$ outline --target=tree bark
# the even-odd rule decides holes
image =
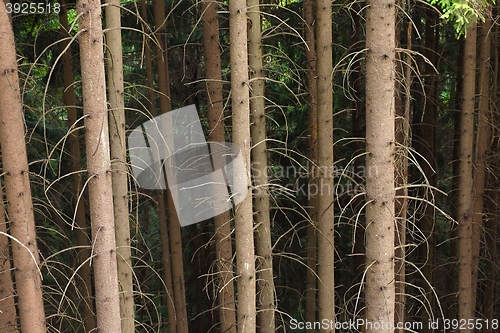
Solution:
[[[103,47],[103,34],[101,22],[101,5],[99,1],[91,0],[80,0],[77,4],[77,12],[80,16],[79,22],[80,38],[80,53],[83,105],[86,134],[86,148],[90,212],[92,233],[92,264],[94,268],[96,303],[97,329],[103,332],[121,332],[120,315],[120,306],[117,267],[116,241],[113,206],[112,177],[109,146],[108,113],[106,99],[106,90]]]
[[[475,303],[473,302],[472,279],[473,264],[472,259],[472,243],[473,195],[472,196],[473,187],[472,177],[473,169],[474,114],[475,90],[476,58],[476,23],[473,21],[468,29],[464,47],[463,84],[463,99],[461,110],[459,165],[458,223],[459,225],[458,264],[458,319],[466,318],[475,318]],[[465,333],[474,332],[470,329],[465,329]]]
[[[206,87],[209,101],[208,108],[209,134],[209,140],[213,142],[225,142],[224,127],[223,101],[222,86],[219,29],[217,13],[217,1],[205,0],[202,2],[203,18],[204,43],[206,64]],[[228,333],[236,333],[236,313],[234,297],[234,290],[232,261],[233,251],[232,249],[230,217],[229,211],[214,217],[215,233],[215,241],[218,276],[218,283],[217,287],[219,298],[219,309],[220,331]],[[224,160],[218,156],[214,156],[214,163]],[[224,166],[218,165],[214,166],[215,170]]]
[[[247,9],[245,0],[229,0],[229,7],[230,57],[232,106],[233,142],[240,148],[244,163],[246,176],[250,179],[251,171],[250,153],[251,147],[250,128],[249,93],[247,33]],[[249,190],[245,198],[235,209],[235,228],[238,300],[237,305],[237,333],[256,333],[256,304],[255,300],[256,292],[255,278],[256,280],[254,242],[253,229],[252,192],[248,183]]]
[[[120,309],[122,333],[134,333],[134,314],[133,273],[131,255],[129,211],[128,210],[128,183],[126,153],[125,117],[124,102],[122,44],[121,29],[120,0],[106,0],[105,13],[106,17],[107,71],[109,99],[111,109],[109,114],[110,132],[110,148],[112,164],[112,170],[113,202],[116,233],[118,281],[120,288]]]
[[[2,1],[0,5],[0,65],[0,144],[2,151],[2,168],[7,202],[6,207],[9,219],[11,236],[18,241],[12,241],[12,253],[15,271],[15,283],[18,299],[18,312],[22,332],[38,333],[46,331],[44,307],[42,293],[41,273],[39,267],[39,257],[36,239],[36,233],[26,149],[24,135],[25,131],[22,102],[20,93],[19,80],[13,29],[6,7],[6,2]]]
[[[377,329],[369,323],[393,323],[394,319],[395,296],[394,271],[394,211],[395,197],[394,156],[395,135],[394,131],[395,113],[395,69],[394,65],[395,53],[395,10],[396,4],[394,0],[372,1],[368,2],[366,18],[366,44],[367,48],[366,63],[366,148],[367,152],[366,161],[366,196],[367,200],[366,209],[366,285],[365,290],[366,306],[365,315],[366,332],[393,332],[391,328],[385,325]]]

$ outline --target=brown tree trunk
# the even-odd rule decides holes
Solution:
[[[66,0],[62,0],[59,16],[61,27],[61,37],[66,39],[62,43],[62,60],[64,91],[63,96],[65,104],[67,108],[68,120],[68,126],[70,133],[68,136],[70,156],[70,169],[73,188],[74,208],[75,210],[74,217],[77,229],[77,240],[78,244],[81,248],[78,254],[78,263],[81,267],[78,274],[82,281],[76,284],[80,287],[81,298],[81,305],[80,307],[84,322],[84,327],[86,332],[92,331],[96,326],[92,296],[92,286],[90,264],[90,243],[85,212],[85,207],[83,199],[81,198],[82,188],[81,161],[79,134],[77,128],[77,120],[74,81],[72,66],[72,54],[69,42],[69,26],[67,14],[67,7]]]
[[[174,297],[176,328],[177,333],[188,333],[188,325],[183,266],[182,243],[179,220],[176,211],[172,195],[168,195],[167,200],[167,211],[169,224],[170,238],[170,250],[172,266],[172,277],[174,292]],[[154,6],[154,21],[156,29],[155,34],[159,44],[157,55],[158,75],[158,79],[160,95],[160,113],[162,114],[171,111],[171,100],[169,80],[168,59],[166,35],[165,9],[163,1],[153,0]],[[166,246],[166,240],[163,240],[163,246]]]
[[[334,263],[335,259],[334,238],[334,190],[333,147],[333,92],[332,81],[333,65],[332,42],[332,3],[328,0],[316,0],[316,22],[317,26],[316,35],[317,63],[317,99],[318,121],[318,171],[317,175],[318,195],[318,299],[318,317],[335,323]],[[335,332],[331,325],[327,329],[321,328],[320,333]]]
[[[0,324],[0,331],[8,333],[15,332],[19,332],[17,328],[17,317],[15,305],[15,297],[12,276],[11,260],[9,252],[9,240],[7,234],[7,227],[5,217],[4,197],[3,192],[3,187],[0,183],[0,263]]]
[[[394,244],[395,223],[394,218],[395,191],[394,154],[395,90],[394,62],[395,56],[395,10],[396,4],[394,0],[372,1],[368,2],[366,18],[366,44],[367,48],[366,65],[366,189],[366,284],[365,291],[366,307],[365,311],[366,327],[366,332],[393,332],[386,324],[379,328],[369,323],[393,323],[395,307]]]
[[[473,206],[472,229],[472,298],[473,304],[476,304],[476,299],[478,279],[480,255],[480,243],[482,235],[483,225],[483,209],[486,175],[486,156],[490,143],[490,110],[489,106],[490,98],[489,87],[490,70],[491,30],[492,25],[491,10],[491,4],[485,16],[486,18],[481,27],[481,35],[479,57],[479,106],[475,150],[475,161],[473,175]]]
[[[80,40],[80,56],[82,79],[82,90],[86,135],[86,146],[89,198],[92,234],[92,264],[94,268],[96,302],[97,330],[105,332],[121,332],[120,315],[120,305],[118,283],[116,245],[113,205],[112,179],[109,146],[108,113],[106,99],[106,90],[103,47],[103,34],[101,22],[101,5],[99,1],[80,0],[77,4],[77,11],[80,16],[79,22]]]
[[[20,93],[19,80],[13,29],[4,1],[0,5],[0,67],[0,144],[2,151],[2,170],[5,188],[7,203],[6,207],[9,219],[11,236],[18,241],[12,241],[12,253],[15,270],[15,283],[18,299],[18,313],[22,331],[33,333],[46,331],[44,308],[42,294],[41,273],[39,267],[39,256],[37,246],[35,225],[26,149],[24,135],[25,131],[22,104]]]
[[[118,276],[120,289],[120,308],[122,333],[134,333],[134,312],[133,275],[131,255],[129,211],[128,210],[128,179],[127,174],[125,120],[123,76],[122,43],[121,31],[120,0],[106,0],[105,12],[106,16],[107,72],[110,109],[109,119],[110,127],[110,150],[111,154],[114,215],[116,231],[117,259]]]
[[[268,179],[267,142],[265,105],[264,94],[264,89],[261,35],[261,21],[259,0],[248,0],[248,17],[250,21],[248,32],[249,43],[248,48],[249,56],[251,97],[250,106],[253,123],[251,129],[252,141],[255,145],[252,149],[252,165],[254,188],[254,206],[256,233],[257,276],[257,305],[258,311],[257,324],[261,333],[275,333],[275,311],[274,296],[275,292],[274,284],[271,236],[271,229],[269,203],[269,194],[267,190]]]
[[[251,148],[250,127],[248,62],[247,33],[247,9],[245,0],[229,0],[230,59],[231,75],[233,142],[240,148],[245,168],[244,173],[249,176],[251,172],[250,152]],[[237,305],[237,333],[256,333],[256,288],[255,281],[256,277],[254,241],[253,230],[252,193],[248,182],[249,191],[243,200],[235,209],[235,228],[238,300]]]
[[[459,238],[458,251],[458,260],[459,265],[458,274],[459,287],[458,294],[458,318],[474,318],[475,314],[475,305],[472,298],[473,294],[472,289],[472,229],[473,209],[472,205],[473,199],[472,193],[473,189],[472,175],[473,167],[474,115],[475,89],[476,57],[476,24],[475,22],[470,25],[467,31],[464,48],[463,83],[463,99],[461,111],[459,166],[459,186],[458,209]],[[466,329],[465,332],[474,332],[470,329]]]
[[[310,161],[308,164],[308,182],[312,188],[314,183],[317,187],[316,179],[316,175],[311,171],[315,168],[311,166],[317,163],[318,155],[318,149],[317,145],[318,137],[317,87],[316,70],[316,44],[314,28],[314,0],[304,0],[304,38],[307,45],[306,51],[307,65],[308,117],[309,136],[308,137],[308,157]],[[317,215],[317,196],[308,191],[308,212],[310,220],[307,227],[307,250],[306,297],[306,312],[305,319],[308,323],[316,321],[316,303],[317,283],[316,274],[317,252],[317,239],[316,234],[318,213]],[[306,332],[313,333],[312,329]]]
[[[211,142],[225,142],[224,127],[223,102],[221,68],[219,32],[219,27],[217,15],[217,1],[206,0],[202,2],[203,18],[204,43],[206,64],[206,86],[209,102],[208,106],[209,138]],[[236,333],[236,312],[234,298],[234,290],[232,260],[233,252],[232,247],[231,236],[230,215],[228,211],[214,217],[215,231],[215,241],[218,276],[217,295],[219,295],[219,309],[220,331],[228,333]],[[215,163],[223,159],[216,156],[212,159]],[[218,165],[214,165],[215,170],[223,167]]]

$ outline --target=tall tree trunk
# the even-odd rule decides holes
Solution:
[[[425,102],[425,108],[423,112],[423,122],[420,127],[422,142],[420,146],[420,153],[422,157],[421,169],[428,182],[427,186],[436,187],[437,183],[437,176],[436,172],[437,168],[436,157],[437,148],[436,121],[437,117],[436,82],[435,70],[433,66],[436,62],[436,35],[435,28],[436,22],[434,9],[428,9],[425,27],[425,56],[430,62],[425,64],[425,96],[428,98]],[[426,203],[424,213],[422,220],[422,232],[426,242],[421,247],[421,254],[420,256],[424,263],[422,268],[423,282],[423,287],[425,291],[426,298],[424,301],[428,303],[422,309],[423,322],[427,322],[432,319],[435,304],[434,289],[435,251],[436,246],[434,233],[436,213],[435,208],[432,203]],[[422,190],[428,194],[426,200],[433,201],[430,188]],[[423,332],[430,332],[428,326]]]
[[[7,236],[7,229],[5,217],[4,197],[3,192],[3,187],[0,183],[0,232],[3,234],[0,234],[0,312],[0,331],[8,333],[15,332],[19,332],[17,328],[17,317],[15,305],[15,299],[14,288],[12,278],[12,274],[11,261],[9,247],[9,240]]]
[[[489,106],[490,98],[490,88],[489,84],[490,72],[491,29],[492,25],[491,10],[491,4],[485,16],[485,21],[481,27],[481,34],[479,60],[479,104],[475,150],[475,159],[473,175],[473,206],[472,229],[472,298],[473,304],[476,304],[476,299],[480,257],[480,241],[482,236],[483,224],[483,209],[486,175],[486,156],[490,143],[490,110]]]
[[[118,276],[120,289],[120,308],[122,333],[134,333],[134,311],[133,278],[130,237],[130,227],[128,207],[128,183],[126,157],[126,144],[124,98],[122,48],[120,5],[120,0],[106,0],[105,12],[106,16],[107,70],[109,100],[111,109],[109,114],[110,130],[110,146],[111,154],[114,215],[116,231],[117,259]]]
[[[165,301],[167,308],[168,321],[170,333],[176,333],[176,328],[173,285],[172,276],[172,267],[170,251],[170,244],[168,232],[168,224],[166,212],[165,200],[163,191],[157,191],[154,196],[157,204],[158,216],[160,228],[160,236],[162,244],[162,257],[163,279],[166,289],[166,294]],[[145,59],[149,102],[149,117],[153,118],[156,114],[156,95],[154,87],[153,64],[149,39],[146,39],[145,52]],[[141,15],[144,20],[148,20],[146,0],[141,0]]]
[[[366,332],[390,332],[394,331],[385,325],[378,329],[368,323],[392,323],[394,319],[395,293],[394,274],[394,211],[395,197],[394,150],[395,135],[394,131],[395,113],[395,69],[394,65],[395,53],[395,10],[396,4],[394,0],[372,1],[368,2],[366,18],[366,42],[367,46],[366,67],[366,173],[366,286],[365,290],[366,308],[365,312],[366,324]]]
[[[0,144],[2,151],[2,168],[7,202],[6,206],[10,225],[10,235],[18,241],[12,241],[12,253],[15,270],[15,283],[18,299],[18,313],[22,331],[33,333],[46,331],[44,308],[42,294],[41,274],[39,267],[39,256],[37,246],[35,225],[26,149],[24,135],[25,131],[22,104],[20,93],[19,80],[13,29],[6,7],[6,2],[2,1],[0,5],[0,65]]]
[[[254,196],[254,205],[256,232],[257,278],[257,302],[258,314],[257,321],[260,333],[275,333],[275,321],[274,286],[270,219],[269,200],[269,194],[267,190],[268,176],[267,170],[268,164],[267,157],[265,100],[264,99],[264,89],[261,35],[261,21],[259,0],[248,0],[248,17],[250,21],[248,32],[249,46],[250,85],[251,91],[250,107],[253,123],[251,129],[252,141],[255,145],[252,149],[253,165],[252,170],[254,174],[253,180],[255,189]]]
[[[333,98],[332,81],[333,65],[332,42],[332,2],[328,0],[316,0],[316,23],[317,75],[318,145],[318,199],[317,203],[318,213],[318,316],[323,320],[335,321],[334,263],[335,259],[334,238],[334,193],[333,150]],[[326,329],[322,328],[320,332],[334,332],[332,325]]]
[[[206,86],[209,102],[208,107],[209,137],[210,141],[217,142],[225,142],[224,127],[223,101],[222,86],[219,29],[217,14],[217,2],[212,0],[205,0],[202,2],[203,16],[204,46],[205,50],[206,68]],[[228,211],[214,217],[215,231],[215,241],[218,276],[219,313],[220,327],[220,332],[232,333],[236,333],[236,312],[234,300],[234,290],[232,260],[233,252],[232,247],[231,236],[230,215]],[[213,160],[215,163],[224,159],[214,156]],[[224,166],[214,165],[215,170]]]
[[[308,157],[310,162],[308,164],[308,181],[311,186],[316,183],[316,176],[309,165],[313,165],[317,163],[318,155],[318,148],[317,144],[318,138],[318,132],[317,130],[318,122],[317,101],[316,52],[314,25],[314,0],[305,0],[303,5],[304,27],[304,38],[306,42],[307,74],[308,108],[308,125],[309,129],[308,138]],[[317,252],[317,239],[316,234],[318,213],[317,215],[317,196],[308,192],[308,212],[310,220],[307,227],[307,262],[306,285],[306,312],[305,319],[308,323],[316,321],[316,303],[317,283],[316,274]],[[306,332],[313,333],[312,329]]]
[[[120,306],[118,282],[116,244],[113,205],[112,179],[109,146],[108,115],[106,99],[106,90],[103,47],[103,34],[101,22],[101,5],[99,1],[80,0],[77,4],[77,11],[80,16],[79,22],[80,38],[80,52],[84,122],[86,133],[86,147],[89,196],[93,249],[92,264],[94,268],[96,302],[97,330],[105,332],[121,332],[120,315]]]
[[[172,281],[173,281],[176,329],[178,333],[188,333],[188,325],[183,266],[182,243],[180,225],[173,200],[172,195],[168,195],[167,200],[167,207],[170,236],[170,251],[172,262]],[[167,49],[165,13],[164,2],[159,0],[153,0],[154,6],[154,21],[156,29],[155,34],[159,44],[157,56],[158,74],[158,79],[160,94],[160,113],[162,114],[171,111],[171,104],[170,85],[168,65],[168,54]],[[166,240],[163,240],[163,246],[166,246]]]
[[[463,84],[463,100],[461,110],[459,165],[459,187],[458,208],[459,240],[458,261],[459,265],[458,276],[458,318],[475,318],[475,305],[472,298],[473,294],[472,287],[472,229],[473,209],[472,205],[473,199],[472,193],[473,187],[472,177],[473,167],[474,116],[475,86],[476,52],[476,24],[474,21],[468,29],[464,47]],[[474,332],[470,329],[466,329],[465,332]]]
[[[85,207],[83,199],[81,198],[82,188],[81,162],[80,143],[78,129],[76,129],[77,119],[74,82],[74,77],[72,67],[72,54],[69,42],[69,25],[68,21],[66,0],[61,0],[61,10],[59,14],[61,29],[61,37],[66,38],[62,43],[62,50],[65,51],[62,55],[63,78],[64,90],[63,96],[65,104],[67,108],[68,120],[68,126],[70,133],[68,137],[70,156],[70,169],[73,188],[73,192],[77,238],[78,244],[81,248],[78,254],[78,263],[81,267],[78,275],[82,279],[82,283],[77,283],[80,289],[81,297],[81,303],[80,308],[82,312],[84,323],[85,332],[91,332],[96,326],[92,296],[92,286],[90,264],[90,243],[85,213]]]
[[[232,105],[233,143],[240,148],[244,163],[246,176],[250,179],[251,171],[250,152],[251,148],[250,129],[249,94],[247,32],[247,9],[245,0],[229,0],[229,9],[230,55]],[[256,290],[255,252],[254,247],[252,202],[252,192],[249,182],[247,195],[235,210],[235,228],[238,300],[237,305],[237,333],[256,333],[256,304],[255,300]]]

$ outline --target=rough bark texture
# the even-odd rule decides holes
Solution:
[[[106,0],[105,12],[106,16],[107,73],[110,110],[109,116],[110,130],[110,143],[112,166],[113,203],[116,232],[117,258],[118,275],[120,290],[120,308],[122,333],[134,333],[134,316],[133,275],[131,255],[129,211],[128,213],[128,183],[126,159],[126,144],[124,98],[122,48],[120,6],[120,0]]]
[[[476,305],[476,299],[478,280],[480,253],[480,246],[483,228],[483,205],[485,192],[486,170],[486,156],[490,143],[490,132],[491,134],[489,99],[490,101],[490,88],[489,84],[490,70],[491,30],[492,22],[490,6],[486,15],[486,19],[481,28],[480,52],[478,57],[479,67],[479,108],[477,122],[477,127],[475,149],[475,158],[473,180],[473,195],[472,240],[472,265],[473,269],[472,276],[472,302]]]
[[[59,14],[62,38],[66,38],[62,43],[61,48],[66,51],[62,54],[63,77],[64,89],[64,102],[67,107],[68,121],[68,127],[71,131],[68,137],[70,156],[70,167],[74,201],[76,231],[77,235],[77,241],[81,249],[78,253],[78,263],[81,267],[78,275],[81,279],[81,283],[77,283],[80,289],[81,297],[80,307],[84,322],[85,331],[89,332],[96,327],[94,308],[92,297],[92,285],[90,263],[90,242],[85,213],[85,207],[84,202],[81,197],[82,187],[81,160],[79,133],[75,128],[77,125],[77,119],[75,95],[74,78],[72,67],[72,53],[69,44],[69,24],[68,22],[66,0],[61,0],[61,10]]]
[[[475,84],[476,62],[476,23],[472,23],[468,29],[464,47],[463,86],[460,131],[459,172],[458,217],[459,228],[458,261],[459,265],[458,274],[458,318],[463,319],[474,318],[475,312],[475,305],[472,298],[473,294],[472,289],[472,238],[473,198],[472,194],[473,186],[472,178],[473,166],[474,119]],[[465,332],[473,332],[473,330],[466,329]]]
[[[316,20],[317,78],[318,139],[318,170],[317,174],[318,196],[317,206],[318,210],[318,317],[322,320],[326,319],[335,323],[334,262],[335,258],[334,243],[334,183],[333,160],[333,100],[332,79],[333,65],[332,42],[332,2],[328,0],[316,0]],[[322,328],[319,332],[335,332],[331,324],[327,329]]]
[[[12,278],[11,260],[9,250],[9,240],[7,236],[7,227],[5,217],[5,212],[3,191],[3,187],[0,183],[0,232],[4,234],[0,234],[0,312],[0,331],[8,333],[15,332],[19,332],[17,328],[17,317],[15,305],[15,296]]]
[[[209,140],[215,142],[225,142],[222,85],[219,34],[219,27],[217,15],[217,1],[202,1],[204,41],[206,65],[206,87],[209,100],[208,110],[209,132]],[[215,241],[218,276],[218,285],[220,332],[236,333],[236,313],[234,297],[234,290],[232,260],[233,252],[232,247],[231,236],[230,215],[228,211],[214,217],[215,233]],[[214,156],[214,163],[222,160],[221,156]],[[223,166],[218,165],[214,165],[214,169],[218,169]]]
[[[318,155],[318,148],[317,144],[318,138],[318,133],[317,129],[318,123],[317,105],[316,52],[314,25],[314,0],[304,0],[304,38],[307,44],[306,54],[307,60],[307,79],[308,101],[308,123],[309,131],[308,143],[309,147],[308,156],[310,161],[308,164],[308,180],[311,185],[316,184],[316,176],[309,166],[317,163]],[[317,283],[316,274],[317,252],[317,196],[308,192],[308,212],[310,219],[307,228],[307,260],[306,287],[306,312],[305,319],[308,323],[316,321],[316,303]],[[312,329],[306,332],[313,333]]]
[[[104,332],[121,332],[119,290],[118,285],[117,262],[112,186],[108,123],[108,113],[106,101],[106,89],[104,63],[103,33],[101,22],[101,5],[99,1],[91,0],[82,0],[77,3],[77,12],[81,15],[79,20],[80,40],[80,54],[82,86],[86,147],[90,212],[92,233],[92,264],[94,271],[96,302],[97,330]]]
[[[257,278],[257,305],[258,311],[257,324],[261,333],[275,333],[275,305],[274,298],[275,290],[274,286],[270,219],[269,202],[269,194],[267,190],[268,178],[267,168],[268,164],[267,155],[267,142],[264,89],[261,35],[261,21],[259,0],[248,0],[248,17],[250,21],[248,32],[249,46],[249,56],[251,97],[250,102],[251,115],[253,120],[251,129],[252,141],[255,145],[252,149],[253,165],[252,170],[254,174],[253,180],[255,189],[254,196],[254,205],[256,232]]]
[[[180,225],[172,196],[168,194],[167,201],[167,213],[169,223],[170,239],[170,250],[172,266],[172,276],[174,295],[176,330],[179,333],[185,333],[189,332],[188,325],[183,266],[182,243]],[[160,113],[162,114],[171,111],[170,85],[168,65],[168,58],[165,25],[165,10],[163,1],[154,0],[154,21],[156,29],[156,37],[159,43],[157,55],[158,75],[158,81],[160,93]],[[166,246],[166,240],[163,240],[163,246]]]
[[[230,53],[232,107],[233,143],[240,148],[245,166],[245,171],[249,180],[251,172],[250,155],[251,146],[250,137],[250,123],[248,75],[247,44],[247,10],[245,0],[229,0]],[[255,299],[256,291],[256,279],[254,245],[252,206],[252,194],[248,183],[249,192],[245,198],[235,209],[235,231],[237,275],[237,329],[238,333],[254,333],[256,329],[256,303]]]
[[[368,1],[366,20],[366,42],[367,46],[366,67],[366,148],[367,152],[366,161],[366,196],[367,200],[366,211],[366,308],[365,312],[366,326],[366,332],[393,332],[386,324],[376,329],[376,323],[392,323],[394,319],[395,293],[394,277],[394,198],[395,194],[394,183],[394,156],[395,135],[394,131],[395,113],[395,69],[394,65],[395,53],[395,0]]]
[[[46,328],[39,263],[33,207],[24,134],[25,130],[19,82],[14,36],[9,16],[4,1],[0,1],[0,8],[0,70],[0,144],[2,151],[2,170],[6,195],[6,209],[8,213],[10,233],[18,242],[12,241],[12,253],[15,272],[15,285],[17,293],[18,313],[22,331],[32,333],[45,332]]]

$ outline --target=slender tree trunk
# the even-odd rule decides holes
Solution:
[[[335,261],[334,238],[334,193],[333,150],[333,98],[332,81],[333,65],[332,42],[332,2],[328,0],[316,0],[316,22],[317,26],[316,35],[317,63],[317,81],[318,139],[318,200],[317,204],[318,208],[318,313],[319,319],[335,322],[334,261]],[[335,332],[331,324],[326,330],[323,326],[320,333]]]
[[[172,277],[174,292],[175,317],[177,326],[175,330],[179,333],[188,333],[188,324],[185,291],[181,233],[179,221],[172,196],[168,194],[167,201],[167,208],[170,236],[170,251],[172,262]],[[165,13],[164,2],[159,0],[153,0],[154,6],[155,35],[160,45],[157,56],[158,72],[158,79],[160,94],[160,113],[162,114],[171,111],[170,86],[169,82],[168,57],[167,49]],[[166,240],[163,240],[163,246],[166,246]]]
[[[12,274],[11,261],[9,247],[9,240],[7,236],[7,227],[5,217],[5,212],[3,191],[3,187],[0,183],[0,232],[3,234],[0,234],[0,312],[0,331],[8,333],[15,332],[19,332],[17,328],[17,317],[15,305],[15,299],[14,288],[12,278]]]
[[[263,70],[261,37],[261,22],[259,0],[248,0],[248,17],[250,21],[248,32],[249,46],[250,85],[251,89],[250,109],[253,122],[251,129],[252,141],[254,145],[252,150],[253,164],[252,170],[254,174],[253,180],[255,189],[254,196],[254,206],[256,231],[257,279],[257,291],[258,325],[260,333],[275,333],[275,321],[274,286],[272,252],[270,215],[269,206],[269,195],[267,189],[268,178],[267,169],[266,117],[265,110]]]
[[[473,175],[473,206],[472,229],[472,298],[473,304],[476,304],[476,299],[480,257],[480,241],[482,236],[483,224],[483,207],[486,177],[486,156],[490,143],[490,111],[489,106],[490,96],[489,89],[490,68],[491,32],[492,22],[490,5],[485,16],[486,18],[481,27],[481,34],[479,60],[479,109],[477,123],[477,128],[475,150],[475,161]]]
[[[318,155],[318,146],[317,148],[318,136],[317,87],[316,70],[316,44],[314,28],[314,0],[305,0],[303,5],[304,7],[304,38],[306,42],[307,74],[308,108],[308,125],[309,129],[308,144],[309,148],[308,153],[308,157],[310,161],[308,165],[308,181],[311,187],[315,184],[317,187],[316,176],[312,171],[315,167],[309,167],[317,163]],[[317,283],[316,274],[317,252],[317,239],[316,234],[318,213],[317,215],[317,197],[308,192],[308,212],[310,220],[307,227],[307,255],[306,292],[306,310],[305,321],[312,322],[316,321],[316,303]],[[306,332],[313,333],[312,329]]]
[[[15,270],[15,283],[18,299],[18,313],[22,331],[33,333],[46,331],[44,308],[42,294],[41,274],[39,267],[39,257],[36,240],[36,234],[26,149],[24,135],[25,131],[22,104],[20,93],[18,70],[16,60],[16,53],[13,29],[4,1],[0,5],[0,67],[0,144],[2,151],[2,170],[7,202],[6,206],[10,225],[10,235],[18,241],[12,243],[12,253]]]
[[[436,172],[437,168],[436,157],[437,148],[436,121],[437,117],[436,94],[436,79],[435,70],[431,64],[436,64],[436,38],[435,27],[436,23],[434,10],[428,8],[425,29],[425,56],[430,62],[425,64],[425,95],[427,98],[423,115],[423,122],[420,127],[422,142],[420,146],[420,153],[423,159],[420,167],[428,182],[429,186],[436,187],[437,183],[437,176]],[[421,254],[420,256],[424,263],[422,268],[423,282],[426,297],[425,301],[427,305],[422,307],[423,322],[427,322],[431,320],[435,305],[433,289],[434,289],[435,251],[436,246],[434,233],[436,213],[432,203],[426,203],[424,213],[422,220],[422,232],[426,242],[421,247]],[[423,191],[427,194],[425,199],[433,202],[432,190],[424,189]],[[429,328],[425,327],[424,332],[430,332]]]
[[[163,191],[157,191],[154,196],[157,204],[158,215],[160,228],[160,236],[162,243],[162,255],[163,281],[166,287],[166,296],[165,301],[167,309],[169,328],[169,333],[176,333],[176,327],[173,286],[172,275],[172,267],[170,251],[170,245],[168,231],[168,223],[167,219],[164,194]],[[146,39],[145,52],[145,59],[149,97],[149,115],[152,119],[156,114],[156,95],[154,87],[153,66],[149,39]],[[141,16],[145,21],[147,18],[147,9],[145,0],[141,0]]]
[[[245,0],[229,0],[229,9],[230,54],[232,107],[233,141],[240,149],[244,160],[245,172],[250,180],[251,169],[250,154],[251,147],[250,128],[249,93],[247,33],[247,9]],[[249,192],[242,202],[235,208],[235,228],[238,300],[237,305],[237,333],[256,333],[256,291],[255,278],[256,280],[252,204],[252,193],[248,184]]]
[[[458,298],[458,318],[474,318],[475,314],[475,304],[473,303],[472,278],[472,229],[473,209],[472,205],[473,199],[472,193],[473,187],[472,177],[473,165],[474,117],[475,86],[476,52],[476,24],[475,22],[470,25],[467,31],[464,48],[463,83],[463,99],[461,111],[459,166],[459,187],[458,208],[459,238],[458,261],[459,265],[458,276],[459,283]],[[465,333],[472,332],[474,330],[465,329]]]
[[[110,129],[110,144],[112,164],[112,171],[113,199],[116,234],[118,276],[120,289],[120,308],[122,333],[134,333],[134,312],[133,275],[131,255],[129,211],[128,213],[128,183],[126,159],[126,144],[124,98],[122,48],[120,6],[120,0],[106,0],[105,12],[106,16],[107,71],[109,99],[111,111],[109,115]]]
[[[103,47],[103,34],[101,22],[101,5],[99,1],[81,0],[77,4],[77,11],[80,16],[79,20],[83,105],[85,121],[86,139],[87,170],[89,177],[89,198],[92,233],[92,264],[94,268],[96,302],[97,330],[104,332],[121,332],[120,315],[120,306],[117,267],[115,229],[113,207],[113,200],[111,167],[109,147],[108,114],[106,99],[106,90]]]
[[[208,107],[209,137],[210,141],[217,142],[225,142],[224,128],[224,124],[222,84],[219,33],[219,27],[217,15],[217,1],[206,0],[202,2],[203,18],[204,43],[206,64],[206,86],[209,103]],[[232,260],[233,252],[232,247],[231,236],[230,215],[228,211],[214,217],[215,231],[215,241],[218,275],[219,314],[220,326],[220,331],[228,333],[236,333],[236,312],[234,300],[234,290]],[[214,162],[222,161],[222,158],[215,156],[213,159]],[[218,164],[215,169],[222,168]]]
[[[395,197],[394,150],[395,135],[394,131],[395,113],[395,69],[394,65],[395,53],[395,0],[374,1],[370,0],[368,4],[366,19],[366,42],[367,46],[366,67],[366,148],[367,152],[366,161],[366,195],[367,199],[366,212],[366,308],[365,312],[366,324],[366,332],[390,332],[394,331],[385,325],[378,329],[368,323],[392,323],[394,319],[395,294],[394,273],[394,211]]]
[[[82,265],[78,275],[82,279],[82,283],[78,283],[81,295],[81,303],[80,307],[84,321],[84,327],[86,332],[93,330],[96,326],[93,302],[92,297],[92,286],[90,264],[90,242],[87,227],[84,200],[80,197],[82,190],[81,160],[79,133],[75,128],[77,124],[76,103],[75,98],[74,77],[72,67],[72,54],[68,38],[70,37],[66,0],[61,0],[61,10],[59,14],[61,29],[61,37],[66,39],[62,41],[62,50],[66,50],[62,55],[62,59],[64,90],[64,102],[67,108],[68,118],[68,126],[70,133],[68,137],[70,156],[70,169],[73,188],[73,192],[77,238],[78,244],[81,248],[78,254],[78,265]]]

